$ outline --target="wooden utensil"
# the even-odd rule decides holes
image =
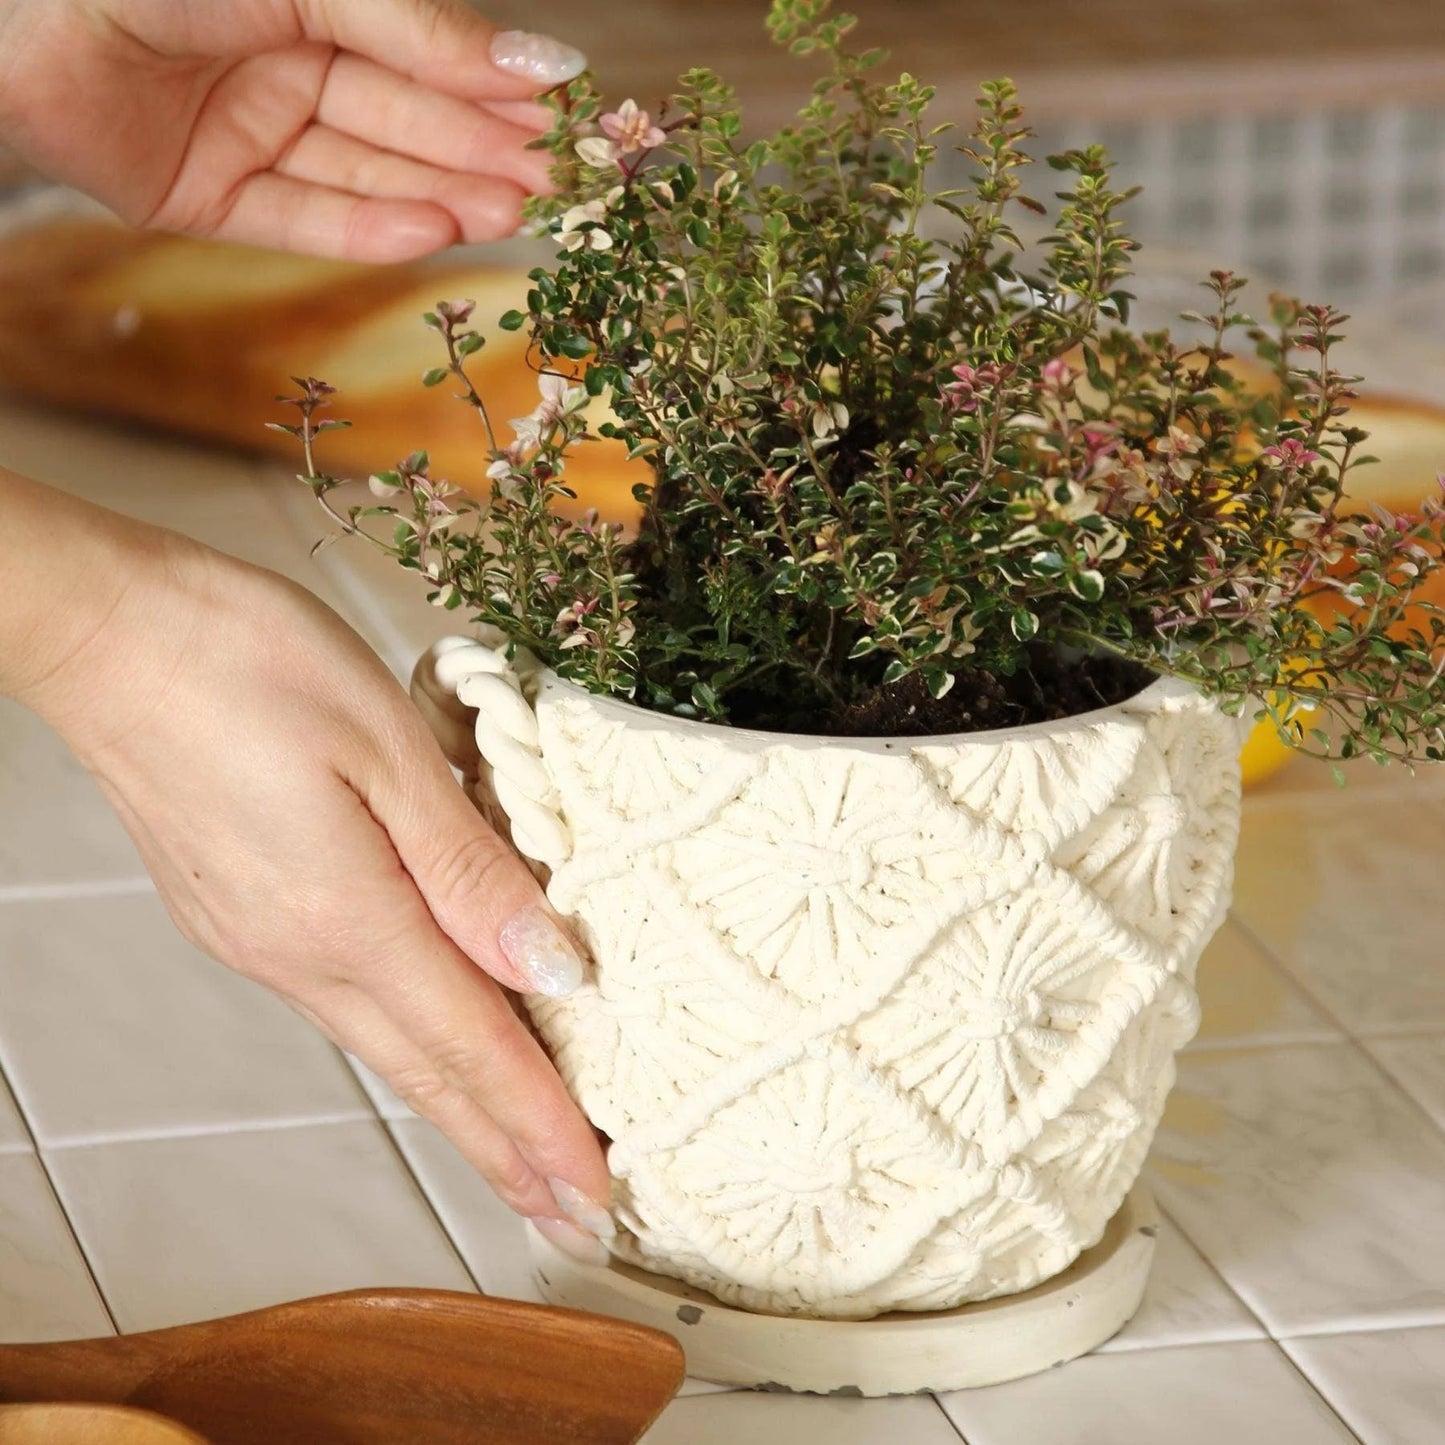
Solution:
[[[209,1445],[202,1437],[180,1425],[151,1412],[125,1407],[73,1404],[0,1405],[0,1445]]]
[[[596,1315],[445,1291],[393,1289],[335,1294],[213,1321],[139,1334],[56,1344],[0,1347],[0,1402],[105,1402],[141,1407],[182,1422],[214,1445],[251,1445],[272,1441],[295,1445],[583,1445],[630,1445],[651,1424],[682,1383],[684,1364],[680,1345],[661,1332]]]

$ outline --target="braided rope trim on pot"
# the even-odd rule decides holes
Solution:
[[[509,659],[507,642],[495,630],[482,628],[477,638],[453,636],[439,640],[419,661],[412,677],[412,695],[451,763],[463,772],[470,787],[484,806],[495,800],[510,824],[512,843],[524,857],[553,869],[571,856],[571,834],[560,812],[560,798],[543,763],[533,699],[543,668],[536,658],[521,648]]]

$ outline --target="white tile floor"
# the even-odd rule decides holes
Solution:
[[[1187,1053],[1150,1173],[1167,1215],[1149,1295],[1142,1314],[1097,1356],[1029,1381],[945,1398],[863,1402],[690,1389],[649,1436],[649,1443],[884,1445],[1217,1445],[1445,1445],[1445,961],[1439,881],[1445,853],[1445,776],[1361,775],[1341,794],[1322,771],[1299,765],[1249,799],[1235,913],[1202,968],[1206,1025]],[[330,1289],[405,1282],[530,1296],[518,1225],[444,1143],[262,993],[199,957],[172,932],[126,837],[89,781],[42,726],[15,705],[0,707],[0,1340],[49,1339],[158,1326]],[[397,669],[450,624],[369,555],[342,547],[308,558],[323,521],[298,485],[245,462],[30,411],[0,399],[0,460],[138,515],[171,523],[305,581],[350,618]]]

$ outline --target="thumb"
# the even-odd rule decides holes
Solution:
[[[472,100],[504,100],[529,98],[579,76],[587,67],[586,57],[574,47],[550,36],[527,31],[495,29],[463,0],[368,0],[360,5],[344,0],[303,0],[299,7],[307,36],[362,55],[436,89]]]
[[[407,748],[408,765],[367,791],[366,804],[387,831],[399,857],[439,926],[470,959],[504,986],[523,992],[557,997],[572,992],[584,979],[582,952],[547,905],[541,889],[527,865],[483,820],[453,777],[434,739],[419,725],[415,743]]]

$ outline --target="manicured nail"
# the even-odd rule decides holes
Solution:
[[[577,49],[550,36],[517,30],[497,32],[492,42],[491,53],[493,63],[498,69],[533,80],[543,87],[550,87],[575,78],[587,68],[586,57]]]
[[[559,1178],[550,1177],[547,1182],[559,1207],[571,1222],[587,1233],[603,1241],[608,1241],[616,1237],[616,1227],[608,1210],[575,1186]]]
[[[499,942],[506,957],[527,982],[531,991],[550,997],[559,997],[571,993],[582,983],[583,963],[575,948],[555,922],[541,906],[532,906],[516,914],[500,931]]]
[[[557,1248],[583,1263],[600,1266],[608,1263],[609,1255],[607,1249],[597,1237],[562,1219],[545,1217],[534,1217],[530,1221],[536,1229]]]

